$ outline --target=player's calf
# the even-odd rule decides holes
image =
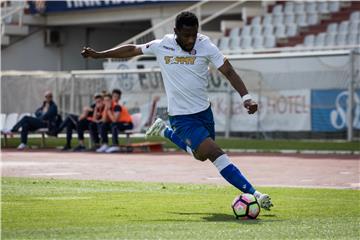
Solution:
[[[247,193],[253,194],[258,200],[260,206],[268,211],[273,205],[271,199],[268,194],[263,194],[256,190],[252,185],[234,164],[230,160],[228,156],[222,150],[211,138],[208,138],[202,142],[196,151],[196,154],[193,156],[201,156],[201,159],[210,159],[218,170],[221,175],[231,184],[242,192]]]

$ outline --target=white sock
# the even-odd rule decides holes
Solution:
[[[164,129],[159,132],[161,133],[159,133],[161,137],[165,137],[165,129],[167,128],[164,128]]]
[[[192,156],[193,156],[193,152],[191,148],[188,146],[186,146],[186,151]]]
[[[253,195],[257,198],[261,198],[259,197],[263,194],[258,191],[255,191]]]
[[[220,172],[229,165],[231,164],[231,162],[228,156],[226,155],[228,154],[224,154],[222,155],[216,159],[213,163],[218,170]]]

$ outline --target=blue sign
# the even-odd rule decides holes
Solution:
[[[322,132],[343,131],[347,128],[348,123],[347,120],[348,104],[349,92],[346,90],[335,89],[333,90],[316,90],[312,91],[311,96],[311,117],[312,131]],[[360,129],[360,90],[354,92],[353,125],[354,129]]]
[[[53,1],[37,0],[35,1],[28,1],[30,9],[31,14],[41,13],[43,14],[57,12],[61,12],[81,10],[95,9],[104,8],[119,7],[139,5],[159,3],[175,3],[176,1],[147,0],[102,0],[104,1],[96,0],[77,0],[57,1]]]

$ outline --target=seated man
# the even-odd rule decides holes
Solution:
[[[113,89],[112,95],[108,94],[104,96],[104,101],[105,107],[103,112],[102,119],[101,123],[99,124],[102,141],[103,145],[96,151],[99,152],[105,152],[110,153],[119,151],[118,132],[130,129],[134,128],[133,127],[131,116],[128,112],[127,108],[118,104],[121,95],[121,91],[117,89]],[[112,136],[112,145],[110,148],[108,145],[108,131],[111,130]]]
[[[96,121],[102,118],[100,117],[104,107],[103,104],[103,96],[100,94],[95,94],[94,97],[95,103],[88,107],[85,107],[82,114],[79,116],[71,114],[67,117],[57,130],[56,134],[60,133],[66,127],[66,144],[63,148],[64,151],[71,149],[71,145],[72,135],[73,130],[77,130],[78,136],[79,145],[73,149],[75,151],[82,151],[86,149],[84,142],[84,132],[89,129],[91,141],[96,145],[99,145],[100,141]]]
[[[35,117],[27,116],[23,117],[11,130],[11,132],[17,132],[21,127],[21,142],[17,149],[21,150],[27,148],[28,132],[30,131],[34,131],[41,128],[51,128],[56,127],[57,114],[58,110],[57,109],[57,105],[52,101],[53,96],[51,92],[47,91],[45,94],[45,100],[40,108],[37,109],[35,113]]]

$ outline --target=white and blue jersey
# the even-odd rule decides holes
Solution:
[[[168,110],[170,123],[176,135],[181,139],[182,143],[170,136],[171,132],[167,137],[179,146],[184,149],[183,143],[189,146],[192,150],[196,150],[201,143],[208,137],[215,138],[214,122],[209,99],[207,92],[209,64],[213,63],[217,69],[224,64],[225,57],[206,35],[198,34],[193,50],[189,52],[184,51],[177,43],[174,34],[169,34],[160,40],[155,40],[146,44],[142,45],[142,53],[155,55],[160,66],[164,82],[168,103]]]
[[[160,40],[155,40],[146,44],[142,45],[142,51],[144,54],[155,55],[160,66],[164,82],[168,103],[168,112],[170,116],[192,114],[203,111],[208,108],[210,104],[207,92],[208,80],[209,63],[213,63],[217,69],[224,64],[225,57],[219,50],[210,40],[206,35],[198,34],[193,50],[190,53],[183,50],[176,41],[174,34],[167,34]]]

